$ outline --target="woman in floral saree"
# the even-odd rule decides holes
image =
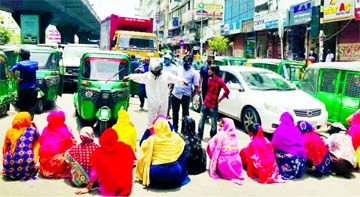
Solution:
[[[279,169],[281,177],[286,180],[289,179],[301,178],[305,170],[306,152],[303,138],[300,130],[297,128],[291,115],[289,112],[284,112],[280,118],[280,125],[275,129],[274,134],[272,139],[272,143],[275,151],[275,156]]]
[[[36,175],[37,170],[35,166],[38,160],[39,140],[40,136],[36,127],[31,121],[31,117],[30,113],[26,112],[19,112],[14,118],[12,123],[12,127],[7,131],[3,146],[3,171],[6,178],[18,180],[21,179],[25,180],[31,178]]]
[[[207,150],[206,150],[210,158],[209,174],[211,178],[216,179],[222,177],[226,179],[230,180],[238,184],[243,184],[244,178],[242,175],[242,164],[240,156],[240,141],[237,135],[234,123],[232,119],[226,118],[222,118],[219,122],[219,129],[217,133],[208,143]]]
[[[49,113],[47,118],[48,124],[44,129],[41,135],[40,140],[40,149],[39,153],[40,159],[40,173],[46,178],[65,178],[68,174],[69,167],[65,160],[64,154],[67,150],[76,144],[76,142],[73,135],[65,123],[65,115],[63,111],[53,111]]]

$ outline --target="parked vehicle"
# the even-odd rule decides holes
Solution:
[[[328,114],[323,103],[304,92],[298,89],[291,83],[279,75],[271,71],[260,68],[236,66],[225,66],[220,68],[222,77],[230,90],[229,99],[224,99],[219,105],[218,112],[240,121],[243,125],[246,132],[250,124],[257,123],[261,124],[265,132],[272,133],[277,127],[280,121],[280,117],[283,112],[288,111],[293,117],[295,121],[304,120],[311,123],[318,133],[327,131],[327,124]]]
[[[6,115],[9,110],[10,106],[11,103],[14,102],[16,94],[16,89],[10,86],[9,87],[10,81],[12,79],[9,79],[8,70],[10,65],[6,56],[1,50],[0,52],[0,117]]]
[[[95,126],[99,124],[100,133],[108,127],[111,123],[117,121],[118,110],[123,109],[128,110],[130,92],[129,83],[126,81],[122,81],[123,77],[129,74],[131,70],[130,61],[127,55],[123,53],[107,51],[99,51],[97,52],[89,52],[84,54],[81,59],[79,71],[77,90],[74,94],[74,104],[77,115],[83,120],[95,122]]]
[[[331,122],[340,122],[346,126],[350,125],[345,121],[348,116],[356,111],[360,108],[360,62],[323,62],[321,63],[314,63],[305,70],[304,79],[300,83],[300,88],[311,95],[324,103],[329,114],[328,120]]]
[[[153,57],[157,58],[160,57],[156,34],[153,33],[153,18],[127,17],[118,16],[113,14],[101,21],[100,38],[100,50],[109,50],[120,51],[128,54],[129,55],[134,55],[140,57]]]
[[[38,89],[38,97],[36,107],[36,113],[42,113],[45,107],[49,106],[56,101],[57,97],[62,95],[64,83],[63,81],[64,77],[64,72],[62,61],[61,54],[59,50],[48,47],[41,47],[38,46],[34,47],[28,47],[31,55],[31,60],[37,61],[39,69],[37,70],[36,74]]]
[[[89,52],[98,51],[99,49],[98,45],[94,44],[67,44],[65,45],[64,46],[63,54],[64,74],[64,83],[68,86],[72,87],[76,87],[78,77],[80,61],[81,58],[84,53]]]
[[[244,64],[247,60],[246,58],[242,57],[223,56],[215,56],[214,65],[223,66],[240,66],[244,65]]]
[[[292,82],[296,85],[298,85],[300,80],[302,79],[304,74],[306,65],[303,62],[290,60],[272,59],[251,59],[247,61],[245,65],[255,67],[267,69],[275,72],[279,74],[286,79]]]
[[[45,107],[49,106],[56,101],[57,97],[62,95],[63,87],[64,72],[62,61],[61,52],[58,50],[51,47],[32,45],[25,45],[21,46],[14,46],[1,48],[10,60],[11,59],[10,67],[21,60],[17,50],[21,47],[28,49],[30,52],[30,59],[38,62],[38,66],[39,68],[36,73],[38,92],[36,108],[36,113],[42,113]],[[14,82],[10,82],[11,88],[16,88],[18,92],[17,84]]]

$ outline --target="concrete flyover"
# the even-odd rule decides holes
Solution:
[[[39,15],[39,19],[40,43],[45,43],[45,31],[49,24],[55,25],[61,34],[61,42],[74,43],[74,35],[77,34],[80,43],[87,43],[89,39],[98,39],[100,30],[100,20],[95,11],[89,3],[88,0],[0,0],[0,10],[10,12],[20,27],[20,14],[32,14]]]

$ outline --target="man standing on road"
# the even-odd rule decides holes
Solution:
[[[132,80],[136,82],[146,84],[146,89],[148,101],[148,122],[147,126],[150,126],[153,119],[159,114],[165,115],[167,113],[168,103],[168,98],[169,91],[168,84],[171,83],[176,83],[174,84],[181,83],[188,84],[188,82],[184,79],[176,76],[168,72],[162,72],[163,68],[162,62],[158,61],[155,61],[150,64],[150,72],[139,74],[131,74],[124,77],[124,80]]]
[[[147,97],[146,93],[146,89],[145,84],[140,84],[139,89],[139,93],[140,107],[140,111],[144,111],[143,107],[144,107],[145,98]],[[145,57],[143,64],[139,66],[139,67],[135,69],[135,72],[145,73],[149,71],[149,67],[150,59],[149,57]]]
[[[188,116],[189,114],[189,107],[193,89],[192,88],[193,85],[195,89],[195,92],[198,92],[199,81],[197,73],[196,73],[192,67],[193,58],[192,55],[186,55],[183,60],[183,68],[182,68],[178,70],[178,74],[177,76],[184,78],[190,83],[186,85],[182,84],[176,84],[172,93],[172,97],[173,119],[173,123],[174,129],[177,133],[178,129],[178,124],[180,105],[181,103],[182,109],[182,117]]]
[[[199,84],[200,85],[199,92],[201,92],[202,96],[202,99],[204,99],[206,95],[208,88],[208,77],[209,79],[208,71],[211,65],[213,64],[214,60],[214,56],[212,55],[208,55],[207,58],[207,64],[202,66],[200,69],[200,73]]]
[[[206,95],[204,99],[200,115],[201,116],[199,121],[198,128],[198,134],[200,139],[203,139],[203,134],[205,121],[208,115],[210,116],[211,121],[211,125],[210,136],[212,137],[216,134],[217,130],[218,112],[218,104],[226,97],[227,99],[230,92],[223,79],[218,76],[220,71],[219,66],[211,66],[208,72],[209,76],[208,83],[208,90]],[[224,94],[218,100],[220,92],[221,88],[224,90]]]
[[[17,63],[10,68],[10,74],[19,84],[18,99],[19,103],[18,104],[20,111],[28,111],[31,115],[32,119],[34,118],[37,96],[36,71],[38,68],[38,62],[30,60],[30,54],[29,50],[25,49],[20,49],[19,54],[21,58],[21,61]],[[19,78],[14,73],[15,71],[19,71]]]
[[[169,72],[177,76],[176,67],[172,62],[172,57],[169,52],[164,55],[164,63],[163,70],[167,72]],[[169,88],[170,90],[169,95],[168,110],[166,116],[167,114],[168,119],[170,119],[170,110],[172,105],[171,102],[173,87],[174,89],[174,84],[170,83],[172,84],[169,84]]]

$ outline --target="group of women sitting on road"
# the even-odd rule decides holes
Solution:
[[[350,128],[345,132],[345,128],[334,124],[330,130],[330,136],[326,141],[317,134],[311,124],[305,121],[295,123],[290,113],[286,112],[281,115],[280,124],[275,130],[271,141],[264,137],[263,131],[260,124],[250,125],[249,130],[250,142],[245,148],[241,149],[240,142],[233,120],[228,118],[221,118],[218,123],[219,127],[216,135],[210,139],[206,148],[202,147],[201,141],[195,131],[195,122],[189,115],[183,118],[181,130],[181,134],[176,133],[165,115],[158,115],[144,134],[140,142],[140,149],[136,159],[136,131],[127,111],[119,110],[117,123],[104,131],[97,142],[92,127],[83,127],[80,131],[80,142],[76,142],[74,136],[65,123],[65,115],[63,111],[51,111],[47,118],[48,124],[42,131],[40,135],[28,112],[19,112],[15,117],[12,123],[12,127],[7,131],[3,147],[3,173],[6,178],[14,180],[23,180],[36,179],[37,171],[43,178],[67,178],[73,186],[80,187],[76,194],[88,193],[96,186],[100,195],[111,196],[125,196],[130,194],[132,189],[134,168],[137,179],[144,185],[151,188],[168,189],[180,187],[190,182],[189,174],[194,175],[205,172],[207,165],[207,155],[210,159],[208,171],[211,178],[216,179],[223,178],[240,185],[244,183],[243,168],[247,171],[248,176],[260,183],[282,183],[289,179],[301,178],[305,172],[313,176],[319,177],[328,175],[332,172],[338,175],[350,178],[353,170],[359,168],[360,140],[360,111],[353,115]]]

